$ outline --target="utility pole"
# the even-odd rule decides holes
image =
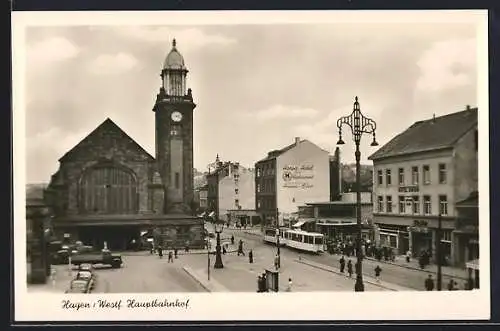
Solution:
[[[442,290],[442,251],[441,247],[442,227],[442,218],[441,213],[439,210],[438,219],[438,225],[436,237],[437,237],[436,249],[437,269],[437,290],[440,291]]]

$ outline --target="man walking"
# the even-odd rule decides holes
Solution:
[[[251,249],[249,252],[249,263],[253,263],[253,252]]]
[[[429,275],[425,282],[425,287],[427,291],[433,291],[434,287],[434,280],[432,279],[432,275]]]
[[[349,258],[347,265],[347,267],[348,277],[351,278],[353,273],[353,266],[351,261]]]
[[[339,262],[340,262],[340,272],[343,273],[344,273],[345,269],[345,264],[346,264],[344,256],[342,255]]]
[[[380,274],[382,270],[379,265],[377,265],[374,271],[375,271],[375,277],[377,282],[380,282]]]
[[[173,263],[173,255],[172,251],[169,251],[168,256],[168,263]]]

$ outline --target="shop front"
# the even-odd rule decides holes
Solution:
[[[405,254],[409,249],[410,242],[409,239],[409,232],[407,231],[407,227],[403,226],[390,225],[384,224],[379,224],[376,233],[378,233],[375,239],[375,241],[379,247],[385,247],[392,248],[396,254]]]

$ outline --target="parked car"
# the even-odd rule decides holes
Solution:
[[[80,294],[84,293],[86,294],[91,292],[91,290],[89,281],[82,279],[75,279],[70,282],[70,286],[68,290],[65,291],[65,293],[80,293]]]
[[[87,263],[83,263],[79,265],[79,269],[77,270],[82,271],[89,271],[93,273],[94,272],[94,268],[92,264]]]
[[[95,274],[88,270],[79,270],[75,278],[77,280],[83,280],[88,282],[88,286],[90,290],[93,290],[94,289],[96,284],[96,279],[97,281]]]

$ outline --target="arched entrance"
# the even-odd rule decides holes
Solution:
[[[138,212],[138,198],[137,181],[133,172],[127,168],[104,164],[93,167],[85,171],[81,178],[79,188],[79,205],[80,213],[85,214],[133,214]]]

